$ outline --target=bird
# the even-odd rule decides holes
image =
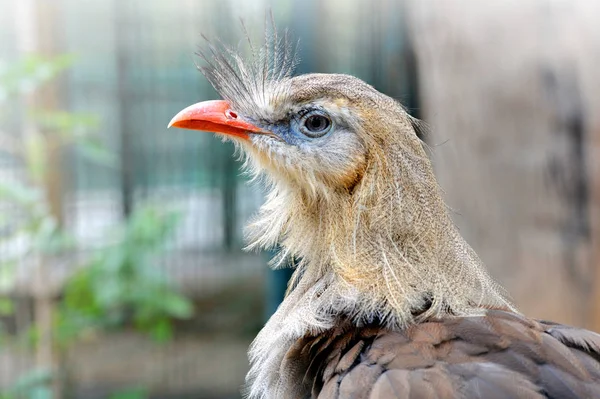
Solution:
[[[198,52],[204,62],[198,67],[222,99],[195,103],[175,114],[168,127],[213,132],[234,143],[247,173],[266,187],[266,200],[246,229],[247,249],[280,248],[271,265],[295,267],[284,300],[254,340],[249,350],[250,365],[244,395],[250,399],[517,398],[600,398],[600,335],[591,331],[527,317],[519,312],[503,289],[489,275],[482,262],[456,228],[435,177],[427,144],[419,138],[426,129],[424,123],[412,117],[400,103],[351,75],[316,73],[293,75],[298,62],[297,47],[287,31],[279,34],[275,28],[259,47],[250,42],[247,53],[207,40],[207,48]]]

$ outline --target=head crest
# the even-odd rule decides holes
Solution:
[[[225,100],[229,102],[232,108],[249,116],[260,116],[256,113],[267,107],[273,98],[286,95],[287,85],[282,84],[291,77],[298,63],[297,48],[297,42],[292,42],[288,31],[284,30],[282,35],[278,32],[272,17],[265,22],[264,44],[259,47],[255,46],[242,20],[242,31],[246,37],[250,53],[246,58],[240,50],[229,47],[219,40],[214,43],[203,36],[207,43],[207,48],[196,53],[205,61],[205,65],[198,66],[199,69],[215,89]]]

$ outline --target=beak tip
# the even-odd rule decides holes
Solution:
[[[179,118],[179,114],[177,114],[171,119],[166,128],[177,127],[175,124],[177,123]]]

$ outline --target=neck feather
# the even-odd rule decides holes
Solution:
[[[323,292],[305,300],[313,303],[297,304],[330,316],[344,313],[359,322],[370,321],[374,316],[392,326],[404,326],[420,319],[446,315],[468,315],[480,312],[482,307],[512,307],[496,283],[489,277],[477,255],[460,235],[451,220],[433,173],[431,164],[418,139],[413,139],[389,143],[387,148],[372,152],[360,182],[350,194],[346,189],[335,192],[320,190],[311,193],[293,186],[275,183],[257,218],[249,226],[250,247],[267,247],[279,244],[282,250],[274,262],[279,265],[294,260],[297,264],[290,290],[307,290],[323,280],[328,283]],[[317,320],[324,315],[314,314]]]
[[[276,181],[257,217],[248,227],[250,248],[280,246],[280,256],[275,260],[276,266],[294,262],[296,269],[285,300],[257,337],[250,350],[251,370],[248,376],[250,398],[288,397],[295,383],[284,381],[278,370],[286,352],[296,340],[306,334],[315,334],[333,327],[339,317],[350,317],[357,325],[378,321],[390,328],[401,328],[423,319],[453,315],[481,315],[486,307],[499,307],[513,309],[496,284],[487,274],[479,258],[454,227],[440,193],[430,162],[419,140],[414,138],[387,144],[386,148],[371,152],[360,182],[351,193],[344,190],[333,193],[322,190],[307,192],[288,183]]]

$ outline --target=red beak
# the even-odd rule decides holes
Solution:
[[[218,100],[197,103],[184,109],[174,116],[167,127],[173,127],[204,131],[220,133],[238,137],[245,139],[249,139],[249,133],[265,133],[259,128],[252,124],[240,119],[236,113],[230,110],[229,105],[226,101]]]

